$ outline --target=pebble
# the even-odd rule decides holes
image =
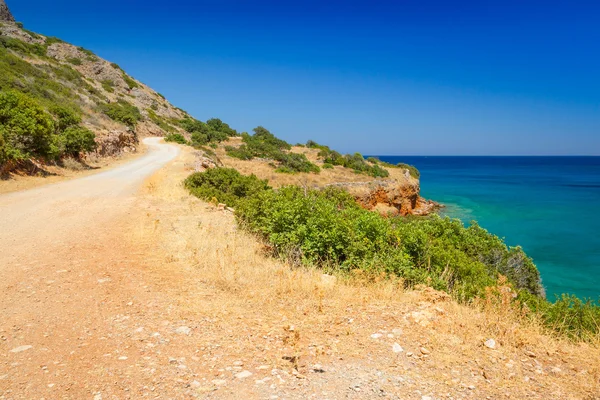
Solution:
[[[496,348],[496,342],[495,340],[490,338],[491,339],[486,340],[484,344],[487,348],[494,349]]]
[[[102,400],[102,394],[100,393],[98,393],[94,395],[93,400]]]
[[[119,360],[126,360],[129,358],[126,356],[122,356],[117,359]]]
[[[249,377],[253,375],[252,373],[246,370],[236,374],[235,377],[238,379],[244,379]]]
[[[9,351],[12,353],[18,353],[23,352],[29,350],[33,348],[33,346],[29,345],[24,345],[12,349],[12,350]]]
[[[402,347],[397,343],[394,343],[392,347],[393,352],[396,353],[400,353],[404,351]]]
[[[534,358],[536,357],[535,353],[534,353],[530,351],[526,350],[525,353],[528,357]]]
[[[427,355],[431,353],[427,348],[423,347],[422,348],[421,346],[420,351],[423,355]]]
[[[241,361],[236,361],[232,364],[235,366],[242,366],[245,364]]]
[[[221,386],[226,384],[228,382],[225,380],[220,379],[216,379],[211,381],[213,382],[212,383],[217,386]]]
[[[423,396],[422,395],[421,400],[432,400],[434,399],[430,396]]]
[[[178,334],[182,334],[187,335],[189,336],[191,333],[191,328],[190,328],[186,326],[182,326],[178,328],[174,331]]]
[[[371,337],[373,339],[378,339],[382,337],[383,335],[380,333],[374,333],[376,334],[372,334]]]

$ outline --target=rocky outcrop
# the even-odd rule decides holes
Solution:
[[[439,204],[425,199],[420,196],[420,187],[418,179],[408,179],[402,182],[395,180],[377,180],[369,182],[336,183],[328,186],[333,186],[342,188],[350,193],[366,209],[377,211],[383,215],[427,215],[437,210],[440,206]]]
[[[0,22],[14,22],[15,20],[4,0],[0,0]]]
[[[138,144],[138,139],[134,132],[128,131],[109,131],[111,132],[99,134],[96,139],[97,145],[96,154],[101,157],[114,156],[123,153],[135,152]]]

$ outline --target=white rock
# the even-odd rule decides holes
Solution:
[[[374,333],[376,334],[372,334],[371,337],[373,339],[378,339],[382,337],[383,335],[380,333]]]
[[[117,359],[119,360],[126,360],[129,358],[126,356],[122,356]]]
[[[491,349],[495,349],[496,347],[496,341],[493,339],[491,338],[484,342],[484,344],[485,346]]]
[[[244,379],[249,377],[253,375],[252,373],[246,370],[235,375],[236,378],[239,379]]]
[[[398,343],[394,343],[392,347],[393,352],[396,353],[400,353],[404,351],[404,350]]]
[[[242,366],[245,364],[241,361],[236,361],[232,364],[235,366]]]
[[[33,346],[29,345],[24,345],[12,349],[12,350],[9,351],[12,353],[18,353],[23,352],[29,350],[33,348]]]
[[[213,382],[212,383],[217,386],[221,386],[226,384],[227,382],[226,380],[220,379],[216,379],[211,381]]]
[[[100,393],[98,393],[94,395],[93,400],[102,400],[102,394]]]
[[[434,399],[430,396],[423,396],[422,395],[421,400],[432,400]]]
[[[188,327],[186,326],[182,326],[178,328],[174,331],[178,334],[190,335],[192,330]]]

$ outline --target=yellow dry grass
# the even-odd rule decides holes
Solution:
[[[164,282],[175,281],[172,296],[177,296],[180,312],[197,319],[207,318],[215,323],[205,327],[205,342],[220,343],[219,332],[226,333],[224,357],[261,360],[274,366],[296,368],[301,372],[316,362],[327,365],[359,364],[369,368],[377,367],[408,378],[405,390],[422,390],[425,385],[440,396],[468,394],[472,398],[598,399],[600,394],[600,351],[597,345],[574,343],[548,335],[540,325],[521,316],[512,309],[503,288],[498,289],[497,301],[469,306],[457,304],[446,295],[427,288],[404,292],[401,282],[362,276],[332,278],[315,269],[294,268],[264,255],[264,247],[256,238],[239,230],[232,215],[188,195],[180,183],[191,172],[184,167],[192,161],[191,153],[185,149],[183,155],[148,181],[145,186],[144,204],[132,238],[136,243],[154,248],[157,255],[152,270]],[[489,349],[482,344],[489,338],[496,339],[497,349]],[[406,350],[396,355],[390,350],[395,341]],[[373,333],[381,333],[382,338],[377,340],[370,338]],[[231,166],[244,166],[231,161]]]
[[[233,138],[226,142],[220,145],[215,151],[224,166],[237,169],[241,173],[247,175],[254,174],[262,179],[267,179],[272,186],[277,187],[288,185],[298,185],[308,187],[322,187],[328,184],[346,182],[369,182],[376,179],[364,174],[359,174],[350,169],[335,165],[333,169],[321,169],[320,174],[310,173],[306,173],[288,174],[275,172],[275,168],[266,161],[257,159],[247,161],[234,158],[227,155],[225,150],[225,146],[232,146],[236,147],[242,144],[241,138]],[[319,150],[294,146],[292,152],[305,154],[310,161],[322,168],[323,163],[317,156]],[[389,179],[394,179],[401,182],[413,179],[406,177],[403,170],[395,168],[387,168],[390,175]]]

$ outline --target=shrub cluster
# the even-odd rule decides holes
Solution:
[[[600,333],[600,307],[592,301],[583,301],[573,296],[565,295],[553,303],[546,300],[539,273],[532,260],[519,247],[509,248],[502,240],[474,223],[466,227],[461,221],[437,216],[413,218],[399,217],[389,219],[361,208],[349,194],[339,189],[309,190],[294,186],[274,190],[254,176],[246,177],[231,169],[220,169],[192,175],[186,182],[186,187],[195,195],[207,200],[214,199],[236,207],[236,216],[242,227],[257,234],[273,246],[275,254],[318,267],[337,268],[344,271],[359,270],[379,276],[383,273],[389,276],[401,277],[407,286],[423,284],[448,292],[460,301],[467,302],[477,297],[486,297],[486,288],[497,286],[500,276],[506,277],[518,294],[516,301],[539,317],[550,329],[572,338],[594,341]]]
[[[322,159],[325,164],[342,166],[353,170],[357,173],[361,173],[376,177],[389,177],[389,172],[376,163],[369,162],[359,153],[343,155],[336,151],[331,150],[328,146],[321,145],[313,141],[308,141],[305,147],[318,149],[320,150],[318,156]]]
[[[191,142],[193,146],[202,146],[211,143],[216,143],[224,141],[231,137],[238,135],[237,131],[233,129],[226,123],[217,118],[210,119],[205,123],[190,117],[188,117],[179,121],[179,125],[191,135]]]
[[[124,100],[120,99],[115,103],[110,103],[104,104],[100,106],[100,110],[109,117],[115,121],[120,122],[133,128],[140,121],[142,117],[140,112],[138,108]]]
[[[180,144],[185,145],[189,144],[185,137],[182,135],[178,133],[173,133],[166,136],[165,136],[164,140],[167,142],[172,142]]]
[[[244,160],[250,160],[254,158],[262,158],[271,159],[277,161],[279,165],[276,171],[285,173],[310,172],[317,173],[320,171],[319,167],[309,161],[304,154],[293,153],[289,152],[291,145],[283,140],[279,139],[264,127],[258,127],[254,129],[254,135],[250,135],[246,133],[242,134],[242,139],[244,144],[237,148],[229,146],[226,148],[227,154],[233,157]]]
[[[159,116],[157,115],[153,109],[148,109],[147,111],[149,119],[162,129],[163,131],[172,133],[176,131],[175,127],[174,127]]]
[[[82,152],[93,151],[96,145],[94,133],[80,126],[81,120],[77,112],[62,106],[54,106],[51,110],[52,114],[48,113],[36,100],[24,94],[14,91],[0,92],[0,165],[10,162],[17,162],[26,160],[33,157],[40,157],[56,160],[66,155],[77,157]]]
[[[210,169],[203,173],[194,173],[185,180],[185,186],[194,195],[205,200],[210,201],[216,200],[217,202],[226,204],[232,207],[236,207],[242,199],[254,196],[261,192],[269,189],[266,180],[261,180],[254,175],[246,176],[240,174],[237,170],[229,168],[217,168],[215,169]]]

